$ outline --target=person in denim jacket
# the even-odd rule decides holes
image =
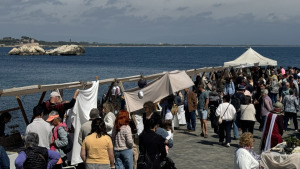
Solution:
[[[297,131],[298,131],[297,113],[297,112],[299,109],[299,103],[297,97],[295,97],[293,88],[292,90],[291,88],[289,92],[290,94],[291,95],[286,95],[283,100],[284,109],[285,113],[284,120],[284,130],[287,130],[287,124],[289,120],[289,118],[293,118],[293,121],[296,132]]]

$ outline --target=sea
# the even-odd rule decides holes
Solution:
[[[192,47],[184,46],[182,47],[86,47],[86,53],[80,56],[12,56],[7,53],[13,48],[4,47],[0,48],[0,90],[31,85],[39,85],[63,83],[77,81],[83,82],[96,80],[96,75],[99,79],[118,78],[137,75],[147,75],[175,70],[184,70],[215,66],[222,66],[225,62],[233,60],[244,53],[249,48],[243,47]],[[286,68],[289,66],[296,67],[300,67],[300,47],[251,47],[257,52],[266,57],[277,60],[278,66],[283,66]],[[31,119],[33,107],[38,103],[41,93],[29,95],[21,96],[20,97],[29,120]],[[6,126],[17,124],[20,126],[16,129],[22,134],[24,134],[26,127],[22,114],[20,110],[12,111],[12,120]],[[0,110],[17,107],[18,103],[14,96],[0,97]],[[75,89],[64,90],[64,100],[71,100],[73,94]],[[109,85],[101,85],[99,88],[99,99],[108,89]],[[126,90],[137,86],[137,82],[123,83]],[[48,91],[44,100],[49,99],[50,92]],[[10,128],[6,128],[6,134],[10,132]]]

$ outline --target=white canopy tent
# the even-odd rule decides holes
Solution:
[[[261,55],[255,51],[251,48],[250,48],[240,56],[234,60],[233,61],[225,62],[224,61],[224,66],[237,66],[242,67],[259,66],[269,66],[267,65],[273,66],[277,66],[277,61],[267,58]]]
[[[130,112],[132,112],[143,108],[143,104],[148,101],[152,101],[155,102],[160,100],[165,97],[178,91],[193,86],[194,84],[190,77],[187,75],[185,71],[171,71],[173,72],[168,72],[163,76],[155,80],[142,89],[138,88],[136,88],[129,90],[125,91],[124,94],[126,102],[127,110]],[[142,90],[144,94],[144,96],[141,100],[138,96],[139,89],[140,90]]]

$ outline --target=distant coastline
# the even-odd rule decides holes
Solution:
[[[91,42],[93,43],[87,42],[75,42],[71,41],[71,38],[69,41],[65,41],[49,42],[41,40],[37,40],[33,38],[25,36],[22,36],[21,39],[18,39],[10,37],[3,37],[0,41],[0,47],[16,47],[24,45],[28,45],[32,44],[42,46],[40,47],[53,48],[58,47],[64,45],[79,45],[85,47],[300,47],[300,45],[273,45],[253,44],[248,44],[230,45],[208,44],[171,44],[165,43],[151,44],[135,43],[105,43]]]

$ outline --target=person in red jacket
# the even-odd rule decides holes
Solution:
[[[79,93],[79,90],[76,90],[71,101],[67,101],[61,102],[61,97],[59,93],[55,91],[53,91],[50,95],[50,100],[48,100],[42,103],[42,104],[44,108],[44,114],[43,119],[46,120],[48,119],[49,113],[53,110],[57,111],[59,113],[59,117],[62,119],[64,119],[65,111],[71,108],[75,105],[76,99]]]

